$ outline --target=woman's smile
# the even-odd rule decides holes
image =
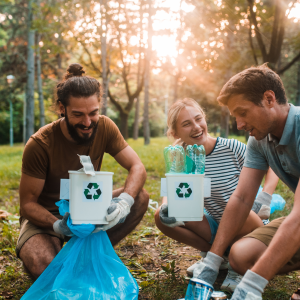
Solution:
[[[203,131],[201,132],[199,132],[190,136],[195,139],[200,139],[202,137],[203,133]]]

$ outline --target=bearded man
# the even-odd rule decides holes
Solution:
[[[16,249],[17,256],[21,259],[28,272],[35,278],[41,274],[62,248],[63,243],[69,239],[72,234],[70,230],[66,225],[66,219],[60,216],[55,202],[59,201],[60,183],[61,178],[68,178],[68,170],[79,170],[81,167],[78,155],[86,155],[90,157],[96,171],[101,169],[104,153],[108,153],[124,168],[128,170],[128,175],[124,187],[113,191],[111,203],[106,214],[110,214],[109,221],[105,228],[112,244],[115,245],[135,228],[141,220],[148,207],[149,196],[143,188],[146,178],[146,171],[137,154],[125,141],[116,125],[107,117],[99,114],[101,94],[100,83],[94,78],[85,75],[82,66],[78,64],[71,64],[68,69],[64,80],[57,85],[57,95],[56,106],[62,118],[47,125],[31,136],[24,149],[22,164],[22,173],[20,185],[20,234]]]

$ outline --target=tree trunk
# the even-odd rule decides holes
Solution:
[[[100,4],[101,22],[100,26],[101,46],[101,55],[102,77],[103,98],[102,109],[102,115],[107,115],[107,104],[108,90],[107,69],[107,62],[106,64],[107,56],[107,37],[106,39],[107,31],[107,0],[100,0]]]
[[[121,112],[120,115],[121,122],[120,127],[120,131],[124,138],[124,139],[128,139],[128,113]]]
[[[289,13],[294,6],[296,1],[290,2],[293,4],[289,7],[289,11],[287,14],[287,2],[278,0],[273,1],[269,1],[274,5],[274,19],[272,27],[271,39],[269,38],[266,40],[270,41],[269,54],[266,49],[267,48],[263,38],[263,34],[260,32],[260,28],[258,27],[257,16],[256,12],[253,9],[255,2],[254,0],[247,0],[250,14],[250,28],[252,23],[255,29],[256,37],[257,42],[260,50],[263,62],[264,63],[268,62],[268,66],[276,71],[277,75],[281,75],[300,59],[300,52],[288,63],[284,67],[278,68],[278,60],[280,59],[283,43],[285,32],[285,28],[287,25],[287,17]],[[250,44],[252,43],[250,35],[249,34]]]
[[[135,109],[135,117],[133,133],[133,139],[136,140],[138,139],[139,127],[139,118],[140,104],[139,97],[136,98]]]
[[[149,115],[149,95],[150,73],[150,66],[152,47],[152,6],[152,0],[148,0],[149,9],[148,26],[148,45],[145,62],[144,89],[145,87],[144,106],[144,129],[144,144],[146,145],[150,143],[150,136]]]
[[[140,27],[139,46],[139,57],[137,75],[137,87],[139,86],[140,82],[141,62],[141,54],[142,50],[141,43],[142,39],[143,21],[143,6],[142,4],[143,0],[141,0],[140,3]],[[139,95],[136,99],[135,110],[135,117],[133,133],[133,139],[136,140],[138,139],[139,123],[139,114],[140,102]]]
[[[181,49],[182,37],[183,32],[182,15],[182,0],[180,2],[180,28],[176,31],[178,31],[177,42],[178,40],[178,47],[176,63],[178,69],[176,74],[174,77],[174,88],[173,103],[175,103],[178,99],[178,86],[179,80],[182,74],[182,65],[179,50]]]
[[[58,81],[62,81],[64,76],[64,71],[62,67],[62,57],[60,53],[59,52],[56,56],[57,64],[57,69],[58,67],[57,73],[58,77]],[[60,45],[60,42],[59,43]]]
[[[228,138],[229,132],[229,120],[230,116],[229,111],[227,107],[223,106],[221,109],[221,113],[220,132],[220,136],[226,138]],[[229,26],[230,32],[229,30],[228,35],[226,41],[226,49],[227,53],[231,53],[232,49],[232,46],[234,42],[234,34],[233,36],[234,26],[233,21],[229,19]],[[230,68],[226,71],[225,78],[225,82],[226,82],[231,78],[232,74],[232,72]],[[228,65],[230,65],[229,62]]]
[[[296,106],[300,106],[300,61],[298,64],[297,80],[297,91],[296,102]]]
[[[33,0],[29,0],[28,7],[29,11],[28,16],[28,24],[27,22],[28,29],[28,33],[27,56],[27,74],[26,97],[26,119],[25,144],[30,137],[34,132],[34,74],[35,76],[34,67],[34,55],[35,35],[35,31],[31,29],[32,24],[33,16],[32,8]]]
[[[178,70],[178,72],[174,77],[174,90],[173,103],[175,103],[178,99],[178,82],[181,75],[181,70]]]
[[[108,88],[108,96],[111,102],[116,108],[120,113],[120,118],[122,114],[129,114],[134,105],[134,101],[138,98],[144,86],[144,76],[141,76],[139,84],[135,92],[131,93],[131,85],[129,81],[130,75],[130,69],[131,63],[126,61],[124,58],[123,44],[121,40],[122,26],[122,22],[119,17],[118,22],[114,22],[115,25],[117,25],[116,38],[119,45],[118,50],[122,64],[123,68],[121,73],[124,84],[127,97],[128,101],[125,105],[121,105],[121,104],[111,93]],[[128,138],[128,134],[127,130],[128,128],[127,124],[122,129],[124,136]],[[118,0],[118,16],[122,13],[120,12],[121,4]],[[148,111],[146,108],[146,121],[148,118]],[[147,121],[145,127],[144,125],[144,129],[147,128]],[[150,49],[153,47],[151,45]],[[148,65],[148,70],[150,67]],[[143,74],[145,72],[140,72]],[[129,118],[127,116],[126,120]],[[149,129],[149,123],[148,126]]]
[[[37,77],[38,89],[39,101],[40,119],[40,127],[43,127],[45,124],[45,115],[44,108],[43,91],[42,87],[41,68],[41,63],[40,48],[39,43],[41,38],[41,34],[39,32],[37,35],[37,40],[36,45],[37,43],[36,51],[37,51],[36,55],[37,69]]]

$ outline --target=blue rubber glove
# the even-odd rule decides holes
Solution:
[[[159,214],[160,219],[162,223],[166,226],[173,228],[174,227],[181,226],[185,226],[185,223],[181,221],[177,221],[175,217],[168,217],[168,206],[167,204],[163,204],[160,209]]]
[[[232,300],[262,300],[262,294],[264,290],[264,289],[268,283],[268,280],[255,273],[250,270],[248,270],[241,281],[237,286],[231,299]]]
[[[204,281],[211,285],[213,285],[215,282],[218,275],[220,266],[221,264],[224,260],[223,258],[209,251],[206,256],[201,263],[199,263],[193,272],[193,277]]]
[[[54,232],[67,236],[73,236],[73,234],[67,224],[67,221],[69,217],[69,213],[67,212],[66,212],[63,217],[62,220],[58,220],[53,224],[53,228]]]

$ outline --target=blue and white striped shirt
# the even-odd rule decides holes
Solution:
[[[204,205],[207,212],[214,217],[217,222],[220,222],[224,211],[228,201],[237,186],[239,178],[244,162],[246,149],[246,145],[234,139],[227,139],[218,137],[215,147],[211,153],[206,156],[205,169],[205,177],[211,178],[211,197],[204,198]]]

